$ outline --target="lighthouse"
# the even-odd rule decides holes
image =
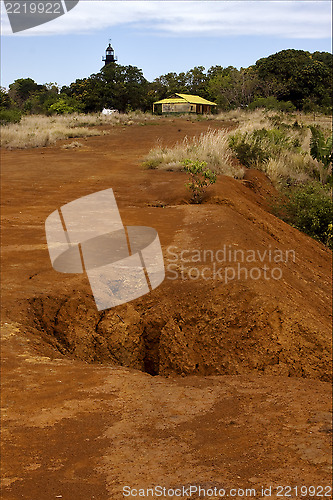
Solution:
[[[117,57],[114,54],[114,50],[112,46],[110,41],[109,44],[107,48],[106,47],[105,57],[102,57],[102,61],[104,61],[106,66],[111,63],[113,63],[117,61]]]

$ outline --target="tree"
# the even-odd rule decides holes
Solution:
[[[68,87],[63,87],[61,93],[74,97],[78,100],[84,112],[95,112],[100,111],[104,108],[116,109],[122,112],[138,109],[146,110],[151,108],[151,102],[148,93],[149,88],[147,80],[145,79],[141,70],[133,66],[123,66],[113,63],[106,65],[99,73],[92,75],[88,78],[77,80]]]
[[[0,109],[6,109],[10,108],[11,104],[11,100],[8,93],[4,87],[0,87]]]
[[[205,98],[206,91],[207,77],[205,73],[205,68],[202,66],[198,66],[188,71],[185,76],[186,80],[186,86],[188,93],[198,95]]]
[[[64,94],[70,97],[74,98],[78,101],[83,112],[94,112],[103,110],[102,90],[103,84],[99,75],[92,74],[89,78],[77,79],[75,82],[71,83],[69,87],[65,86],[61,88],[61,95]]]
[[[14,102],[18,107],[23,107],[24,104],[32,95],[45,89],[45,86],[37,84],[33,79],[29,78],[23,78],[15,80],[12,84],[9,85],[9,95]]]
[[[242,104],[242,81],[240,73],[236,68],[229,66],[231,67],[225,68],[221,71],[216,72],[214,76],[208,81],[207,88],[207,92],[210,99],[217,103],[220,108],[226,110],[238,107]]]
[[[187,75],[183,72],[178,75],[174,72],[170,72],[155,79],[152,85],[153,90],[154,89],[156,100],[159,100],[168,97],[173,94],[178,93],[188,93],[188,80]]]
[[[151,106],[147,98],[148,90],[148,82],[144,77],[142,71],[136,67],[132,66],[123,66],[116,64],[111,64],[102,69],[100,76],[102,87],[102,99],[104,107],[117,109],[122,112],[138,109],[145,110]]]
[[[332,60],[333,56],[327,53],[317,53],[312,54],[303,50],[288,49],[257,61],[255,66],[261,85],[261,97],[267,97],[271,95],[276,96],[279,100],[290,101],[299,109],[302,109],[304,102],[311,97],[315,104],[327,106],[331,103],[332,85]]]

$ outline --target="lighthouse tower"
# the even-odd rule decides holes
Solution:
[[[117,61],[117,57],[114,54],[114,50],[112,46],[110,41],[109,44],[107,48],[106,47],[105,57],[102,57],[102,61],[104,61],[106,66],[111,63],[113,63]]]

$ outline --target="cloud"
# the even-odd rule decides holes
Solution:
[[[2,8],[2,23],[3,35],[24,36],[75,34],[91,33],[114,26],[130,26],[140,32],[171,36],[238,36],[242,35],[253,36],[258,36],[262,35],[289,38],[331,38],[331,13],[330,2],[325,1],[240,1],[125,1],[112,1],[80,0],[79,4],[69,12],[55,20],[38,27],[12,35],[7,16]]]

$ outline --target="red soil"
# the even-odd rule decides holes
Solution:
[[[142,169],[139,163],[160,137],[165,145],[206,130],[208,126],[223,127],[227,124],[166,120],[158,124],[109,128],[109,135],[80,140],[85,146],[74,150],[52,147],[19,151],[3,151],[2,204],[3,328],[4,418],[4,496],[7,500],[64,498],[69,499],[121,499],[123,486],[144,487],[159,485],[171,487],[184,484],[258,488],[264,485],[311,485],[329,483],[330,384],[330,252],[323,246],[271,215],[267,201],[276,190],[260,171],[247,171],[244,181],[221,176],[202,206],[189,205],[184,173]],[[105,188],[113,188],[124,225],[149,225],[158,231],[165,257],[166,279],[156,290],[130,303],[98,314],[87,279],[84,275],[64,275],[52,270],[45,241],[44,222],[50,213],[69,201]],[[189,268],[213,266],[211,262],[185,263],[184,278],[172,279],[170,246],[178,256],[182,250],[216,250],[225,249],[253,250],[258,256],[267,250],[295,251],[295,259],[277,265],[267,259],[254,265],[263,273],[263,265],[282,269],[281,279],[245,279],[245,269],[239,280],[188,279]],[[222,272],[235,263],[217,263]],[[253,264],[241,264],[249,273]]]

